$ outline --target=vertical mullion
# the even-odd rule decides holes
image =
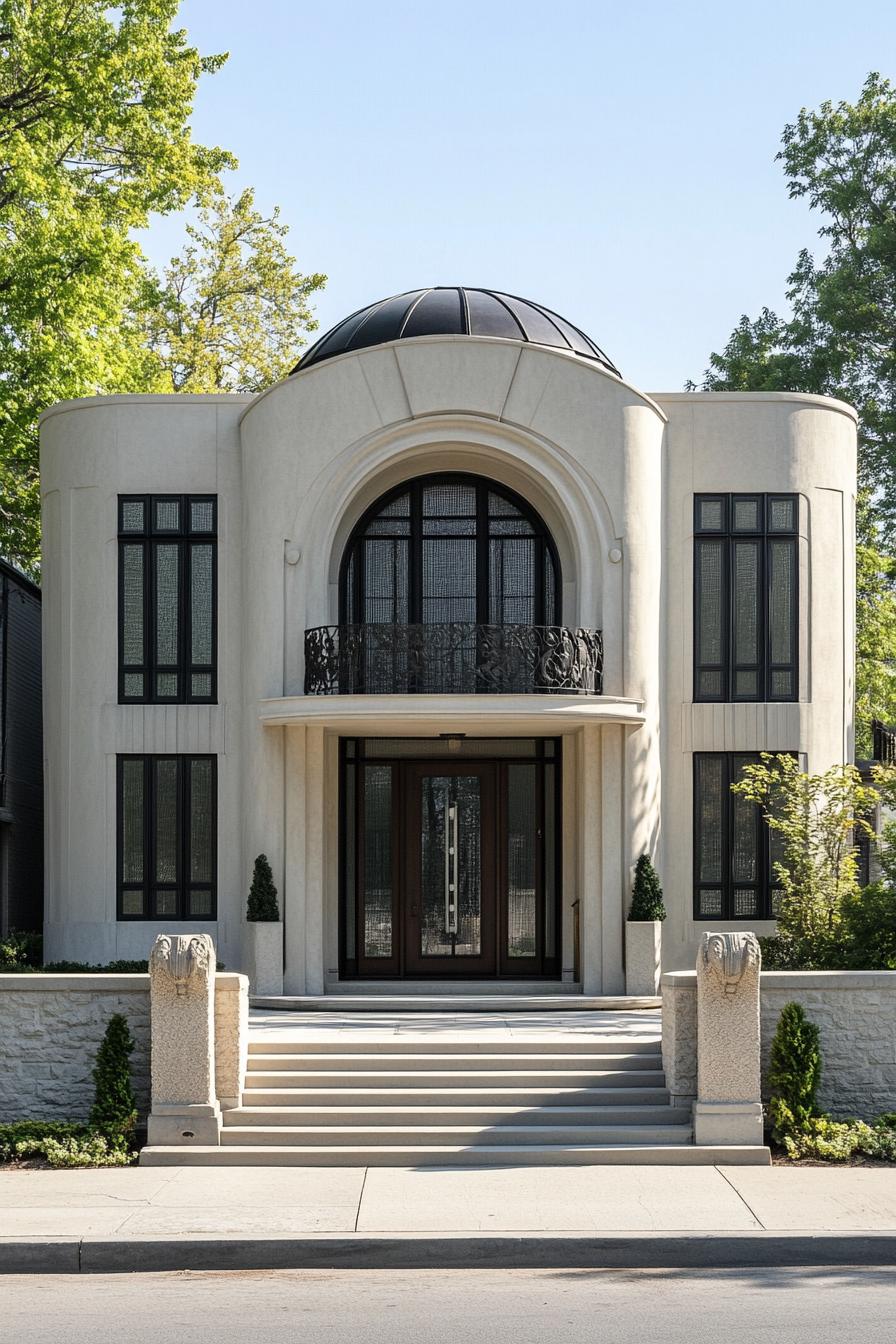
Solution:
[[[423,502],[422,497],[423,489],[421,481],[417,480],[413,484],[410,495],[410,540],[409,545],[408,624],[421,624],[423,619],[422,606],[423,531],[422,514]]]
[[[177,796],[176,817],[176,846],[178,885],[178,897],[177,906],[179,919],[187,919],[189,906],[189,852],[190,837],[188,815],[190,807],[190,786],[192,758],[178,755],[176,777]]]
[[[144,917],[152,919],[156,917],[155,902],[155,847],[154,843],[155,831],[155,774],[152,756],[145,756],[143,760],[144,774],[144,868],[143,876],[144,890]]]
[[[193,544],[189,537],[184,537],[179,543],[181,550],[179,569],[179,585],[178,604],[180,624],[178,646],[178,702],[187,703],[192,700],[192,578]]]
[[[476,533],[475,552],[476,574],[476,624],[488,624],[490,620],[490,550],[488,494],[487,485],[478,481],[475,487],[476,509]],[[503,611],[497,623],[503,625]]]
[[[722,898],[723,918],[728,919],[732,918],[733,900],[733,865],[734,859],[731,841],[734,831],[733,821],[734,797],[731,792],[731,787],[733,768],[733,758],[731,753],[724,753],[722,760],[722,771],[723,803],[720,821],[722,828],[722,853],[724,860],[722,867]]]
[[[144,623],[144,631],[147,642],[146,676],[147,680],[147,700],[151,703],[157,703],[157,626],[156,613],[157,591],[157,539],[151,535],[146,540],[147,552],[145,559],[145,593],[146,619]],[[154,499],[150,499],[150,512],[154,507]]]

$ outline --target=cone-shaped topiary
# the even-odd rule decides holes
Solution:
[[[644,854],[637,860],[630,911],[627,918],[632,922],[663,921],[666,917],[666,911],[663,901],[663,894],[657,873],[648,855]]]
[[[95,1085],[95,1098],[88,1122],[106,1137],[111,1148],[118,1150],[130,1148],[136,1124],[137,1114],[131,1076],[130,1057],[135,1044],[129,1030],[127,1020],[122,1014],[114,1014],[110,1019],[102,1042],[98,1050],[92,1074]]]
[[[801,1005],[791,1002],[782,1009],[771,1047],[769,1075],[770,1105],[769,1110],[774,1137],[779,1141],[792,1126],[800,1127],[816,1113],[816,1096],[821,1076],[820,1037],[818,1027],[806,1018]]]
[[[276,922],[280,919],[277,893],[270,864],[265,854],[260,854],[255,860],[253,876],[247,903],[247,921],[252,922]]]

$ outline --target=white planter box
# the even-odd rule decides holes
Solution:
[[[626,994],[640,996],[656,996],[659,992],[661,969],[662,921],[626,921],[626,969],[625,974]]]
[[[244,956],[245,970],[249,977],[251,994],[258,996],[282,995],[283,989],[283,921],[246,921],[244,927],[245,931]]]

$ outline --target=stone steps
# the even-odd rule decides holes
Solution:
[[[688,1143],[675,1144],[565,1145],[492,1145],[405,1147],[375,1145],[360,1147],[252,1145],[240,1146],[150,1147],[141,1152],[141,1166],[271,1166],[440,1167],[564,1165],[769,1165],[769,1151],[762,1147],[698,1147]]]

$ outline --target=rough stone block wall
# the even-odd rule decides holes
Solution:
[[[0,975],[0,1124],[21,1119],[86,1120],[94,1098],[93,1068],[96,1054],[112,1013],[121,1012],[127,1019],[136,1044],[131,1063],[140,1121],[144,1121],[150,1106],[150,975]],[[235,974],[216,975],[216,1057],[221,1073],[217,1092],[226,1087],[228,1097],[239,1093],[245,1052],[246,978]]]
[[[763,972],[760,983],[762,1095],[767,1100],[769,1052],[780,1014],[787,1002],[797,1002],[819,1028],[823,1067],[818,1106],[838,1118],[856,1117],[871,1120],[884,1111],[896,1111],[896,972]],[[669,1090],[687,1096],[689,1080],[696,1079],[696,972],[679,972],[663,975],[663,1056]]]
[[[136,1043],[131,1063],[140,1117],[145,1117],[149,1106],[149,976],[145,975],[96,977],[64,975],[0,976],[0,1123],[23,1119],[86,1119],[94,1098],[92,1071],[97,1051],[112,1014],[123,1013]]]
[[[762,977],[761,1010],[763,1095],[767,1096],[767,1076],[770,1047],[782,1009],[788,1002],[799,1002],[809,1019],[819,1027],[823,1067],[818,1106],[838,1118],[856,1117],[871,1121],[883,1111],[896,1111],[896,972],[852,972],[802,973],[772,972]],[[779,983],[790,975],[789,983]]]

